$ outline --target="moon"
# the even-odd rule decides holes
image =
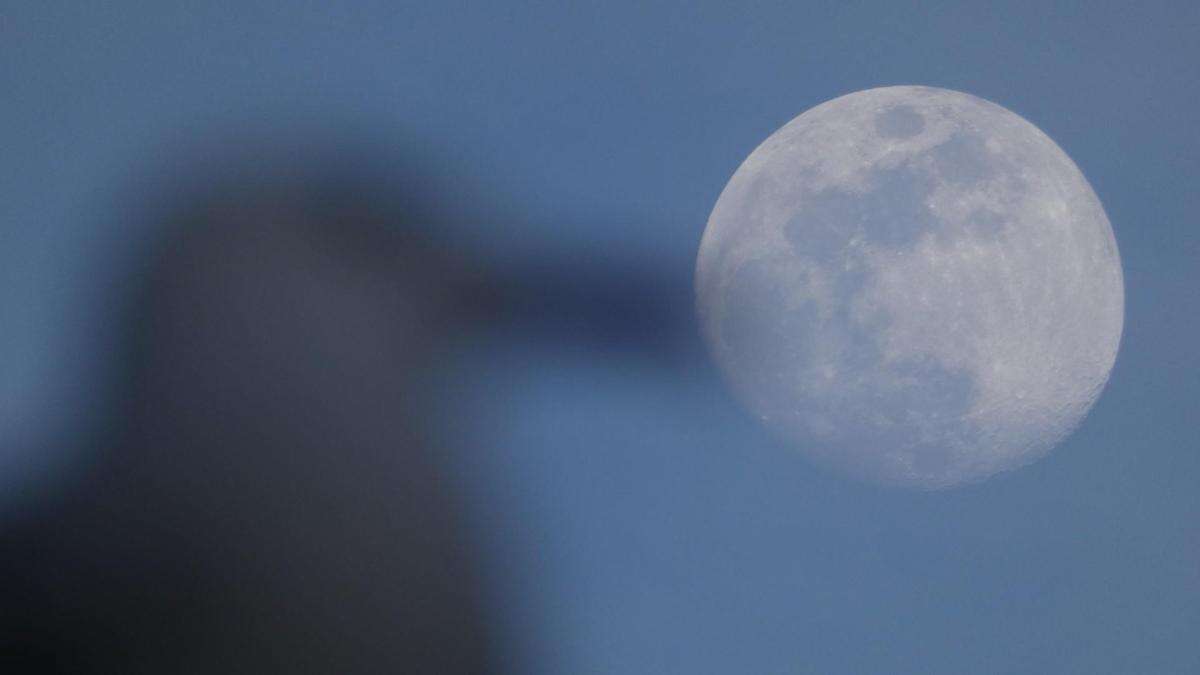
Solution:
[[[1106,384],[1118,351],[1124,319],[1124,285],[1116,241],[1103,207],[1083,174],[1061,148],[1031,123],[1001,106],[962,92],[919,86],[897,86],[854,92],[807,110],[766,139],[737,170],[717,200],[702,237],[695,277],[698,317],[708,348],[737,396],[757,419],[817,463],[871,482],[923,489],[937,489],[978,481],[1045,456],[1078,426]]]

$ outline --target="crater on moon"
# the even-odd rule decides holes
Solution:
[[[898,105],[875,115],[875,128],[881,136],[892,138],[903,138],[912,136],[920,132],[924,127],[924,119],[919,112],[908,106]]]
[[[706,227],[697,264],[697,307],[711,351],[740,398],[759,419],[817,461],[877,482],[933,488],[977,480],[1037,459],[1072,431],[1098,396],[1113,365],[1123,324],[1123,282],[1112,228],[1085,178],[1061,149],[1029,122],[998,106],[963,93],[924,87],[892,87],[853,93],[811,109],[775,133],[748,157],[724,189]]]

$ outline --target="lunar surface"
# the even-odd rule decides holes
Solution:
[[[723,191],[704,231],[696,271],[697,306],[703,331],[717,363],[743,403],[762,422],[819,463],[873,482],[931,489],[975,481],[1027,464],[1048,452],[1079,424],[1105,385],[1117,354],[1124,317],[1123,279],[1113,231],[1099,201],[1080,170],[1050,138],[1020,116],[975,96],[936,88],[901,86],[860,91],[816,106],[774,133],[745,160]]]

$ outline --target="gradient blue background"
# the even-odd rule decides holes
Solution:
[[[491,580],[489,604],[506,663],[523,673],[1200,673],[1200,445],[1194,427],[1199,407],[1200,167],[1200,6],[1194,3],[588,2],[59,2],[7,0],[0,8],[0,489],[7,513],[29,508],[81,459],[70,451],[106,413],[104,382],[122,273],[143,238],[113,207],[163,158],[234,129],[260,134],[342,123],[382,138],[413,138],[439,159],[425,170],[462,182],[464,223],[455,240],[502,268],[589,269],[615,280],[633,268],[680,317],[689,313],[692,264],[708,212],[737,164],[768,134],[812,105],[854,90],[892,84],[925,84],[962,90],[1004,104],[1043,129],[1080,165],[1108,210],[1122,255],[1127,297],[1125,335],[1109,387],[1079,431],[1048,458],[1019,472],[961,490],[928,494],[883,490],[825,475],[761,433],[732,403],[691,341],[642,350],[584,333],[498,332],[469,347],[445,396],[451,432],[487,448],[461,458],[463,493]]]

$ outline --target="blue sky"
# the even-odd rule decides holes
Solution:
[[[1126,331],[1109,387],[1079,431],[1045,461],[984,484],[946,493],[918,494],[872,488],[825,475],[761,434],[735,410],[693,347],[637,351],[598,341],[521,333],[493,335],[465,358],[461,377],[473,384],[446,395],[473,412],[455,430],[491,441],[490,452],[463,460],[462,478],[494,576],[493,610],[519,672],[748,673],[1180,673],[1200,671],[1200,447],[1194,431],[1200,397],[1200,234],[1200,133],[1200,7],[1194,3],[592,2],[143,2],[73,3],[8,1],[0,9],[0,491],[36,499],[44,476],[80,460],[65,450],[104,415],[103,382],[123,274],[141,236],[118,206],[179,152],[234,129],[270,133],[339,123],[380,139],[403,138],[430,154],[425,170],[461,186],[459,243],[505,267],[589,268],[602,277],[636,267],[679,317],[689,312],[692,264],[708,212],[734,169],[761,140],[797,114],[838,94],[886,84],[922,84],[959,89],[997,102],[1037,124],[1077,162],[1105,205],[1120,247],[1126,283]]]

